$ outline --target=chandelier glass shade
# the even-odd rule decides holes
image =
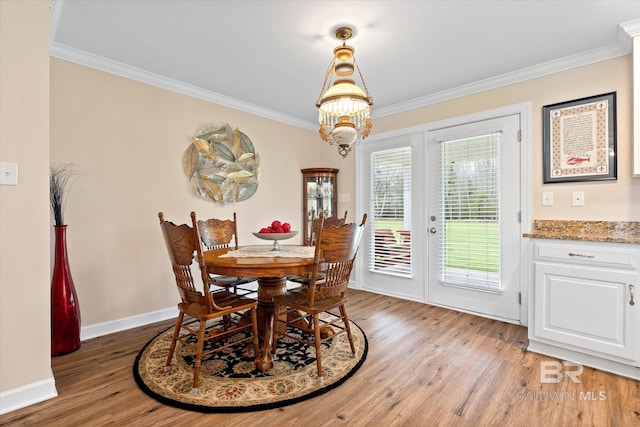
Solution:
[[[328,67],[321,92],[316,104],[319,110],[319,132],[323,140],[337,146],[339,152],[344,158],[348,155],[356,141],[365,138],[369,135],[372,125],[370,114],[370,108],[373,104],[373,99],[370,95],[361,74],[360,70],[355,61],[354,48],[346,45],[346,40],[352,36],[352,29],[343,27],[336,30],[336,37],[344,43],[334,49],[334,57]],[[357,70],[364,89],[360,88],[353,79],[354,70]]]

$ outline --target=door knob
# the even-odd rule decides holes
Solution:
[[[430,231],[431,234],[436,234],[437,231],[435,227],[431,227],[429,231]]]

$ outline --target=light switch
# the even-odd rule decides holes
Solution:
[[[584,194],[584,192],[572,192],[572,206],[577,207],[575,206],[580,207],[585,205]]]
[[[542,205],[545,206],[553,206],[554,200],[553,196],[553,192],[543,192],[542,195]]]
[[[350,193],[338,193],[338,202],[349,202],[351,201],[350,197]]]
[[[18,164],[14,163],[0,162],[0,185],[9,185],[18,186]]]

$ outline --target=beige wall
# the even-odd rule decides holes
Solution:
[[[49,3],[42,1],[2,1],[0,7],[0,161],[19,164],[19,186],[0,186],[0,392],[51,378],[50,359],[50,296],[50,239],[48,174],[49,170],[49,63],[48,24]]]
[[[633,73],[632,54],[619,58],[515,84],[414,110],[409,112],[374,120],[374,131],[381,132],[399,129],[514,104],[532,102],[531,177],[531,219],[615,220],[640,220],[640,178],[632,178],[632,130]],[[617,132],[618,179],[614,181],[542,184],[542,106],[615,91],[617,94]],[[571,191],[581,191],[585,193],[585,207],[571,207]],[[542,207],[542,191],[554,192],[554,207]]]
[[[67,213],[69,254],[80,303],[84,327],[170,307],[176,302],[169,268],[157,223],[156,213],[161,209],[171,220],[189,222],[189,211],[194,210],[202,216],[229,217],[235,210],[239,216],[241,243],[259,242],[250,234],[275,218],[291,222],[296,229],[301,226],[301,167],[335,167],[341,169],[339,179],[340,193],[350,193],[352,201],[338,208],[355,212],[353,155],[344,160],[314,133],[58,59],[51,59],[51,163],[74,162],[84,173],[71,192]],[[523,102],[532,101],[532,218],[640,220],[640,180],[631,179],[631,55],[620,58],[458,99],[375,121],[375,132],[382,132]],[[610,91],[618,92],[618,180],[610,182],[541,185],[541,109],[543,105]],[[203,125],[223,121],[238,127],[251,138],[261,158],[262,175],[258,192],[250,200],[223,207],[200,199],[195,195],[182,170],[182,156],[192,137]],[[570,191],[585,191],[586,206],[578,209],[570,206]],[[540,201],[542,190],[555,192],[555,206],[542,208]]]
[[[176,306],[176,294],[155,214],[162,209],[171,220],[187,223],[191,209],[203,216],[226,216],[238,211],[241,243],[257,242],[249,232],[276,218],[289,221],[298,229],[301,224],[301,167],[339,167],[339,193],[350,193],[351,201],[338,207],[355,213],[354,155],[344,161],[312,131],[300,129],[78,65],[48,57],[48,1],[0,1],[0,90],[1,94],[0,160],[20,163],[20,186],[0,188],[0,345],[0,393],[48,379],[50,374],[49,329],[50,240],[51,230],[48,201],[48,163],[74,162],[84,173],[72,189],[66,214],[70,262],[85,327]],[[631,60],[628,56],[379,119],[374,117],[374,132],[379,133],[517,103],[532,101],[532,218],[640,220],[640,180],[631,180]],[[614,182],[541,185],[541,106],[610,91],[618,91],[618,180]],[[251,138],[261,157],[262,176],[257,194],[247,201],[223,207],[195,197],[182,171],[182,155],[196,130],[213,122],[225,122],[238,127]],[[574,190],[586,192],[585,208],[570,208],[569,195]],[[541,191],[555,191],[555,207],[540,207]],[[30,334],[16,327],[17,318],[23,327],[26,311],[29,315]],[[49,113],[51,145],[49,153]],[[30,305],[23,303],[26,294]]]
[[[176,306],[177,296],[168,259],[158,224],[157,211],[163,211],[168,219],[177,222],[190,222],[189,212],[194,210],[202,217],[230,217],[235,210],[238,215],[240,244],[261,243],[251,233],[277,219],[291,223],[294,229],[300,230],[302,219],[302,167],[332,167],[343,169],[347,163],[314,132],[293,127],[58,59],[51,59],[51,159],[52,163],[73,162],[83,173],[70,194],[66,217],[70,264],[79,299],[83,327]],[[251,139],[260,157],[262,172],[257,193],[248,200],[232,205],[221,206],[197,197],[182,169],[182,157],[197,131],[207,124],[219,122],[237,127]],[[301,242],[301,234],[290,242]],[[339,173],[339,186],[343,177]]]

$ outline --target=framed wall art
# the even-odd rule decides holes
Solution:
[[[617,180],[616,125],[616,92],[604,94],[543,106],[543,183],[602,180]]]

